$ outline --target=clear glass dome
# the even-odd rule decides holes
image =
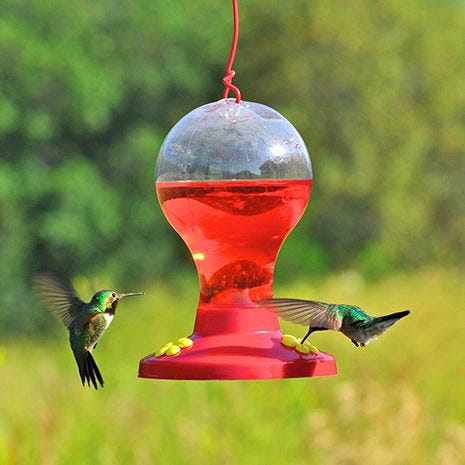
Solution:
[[[242,101],[238,104],[232,99],[224,99],[197,108],[182,118],[172,129],[167,136],[160,150],[155,176],[157,182],[196,180],[271,179],[312,179],[312,167],[307,149],[300,135],[290,122],[279,113],[271,108],[258,103]]]

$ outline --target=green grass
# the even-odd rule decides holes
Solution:
[[[142,380],[136,378],[139,358],[153,351],[166,341],[188,334],[192,327],[197,296],[194,278],[170,288],[153,287],[145,298],[121,305],[116,319],[95,353],[106,380],[106,389],[96,392],[81,387],[64,331],[51,319],[49,334],[39,338],[2,342],[0,350],[0,465],[45,465],[217,464],[408,465],[413,464],[462,465],[465,455],[465,307],[465,283],[452,272],[430,269],[414,275],[398,275],[376,283],[367,283],[353,273],[334,276],[320,283],[298,283],[278,290],[276,295],[313,298],[358,304],[377,314],[410,307],[412,314],[367,348],[357,349],[341,335],[332,333],[315,334],[312,339],[319,348],[337,355],[339,376],[317,379],[229,382],[195,382]],[[286,331],[303,334],[303,328],[285,324]]]

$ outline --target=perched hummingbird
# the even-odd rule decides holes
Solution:
[[[92,350],[96,347],[97,343],[112,321],[119,301],[125,297],[143,295],[143,293],[119,293],[109,290],[100,290],[95,293],[89,303],[83,302],[78,296],[74,288],[65,286],[53,277],[46,275],[40,275],[35,278],[35,286],[38,293],[50,311],[63,321],[69,332],[70,344],[79,369],[82,385],[87,381],[89,387],[91,382],[95,389],[98,389],[97,380],[103,388],[104,383],[103,378],[92,355]]]
[[[400,319],[408,315],[411,311],[407,310],[379,317],[372,317],[357,306],[338,304],[329,304],[324,302],[295,299],[278,299],[261,300],[256,303],[261,307],[275,309],[279,316],[288,321],[310,326],[301,343],[304,343],[311,333],[317,331],[330,330],[339,331],[350,339],[356,347],[364,347],[372,340],[379,336]]]

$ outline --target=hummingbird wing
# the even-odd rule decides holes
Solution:
[[[46,305],[49,311],[61,319],[67,328],[69,328],[71,323],[82,310],[85,306],[85,304],[78,296],[74,288],[65,286],[55,278],[49,275],[37,275],[34,280],[35,288],[38,294]]]
[[[258,301],[257,304],[261,307],[273,309],[282,318],[291,322],[317,328],[323,328],[338,331],[342,324],[342,317],[340,317],[335,309],[337,305],[328,304],[323,302],[298,299],[289,299],[278,298]]]

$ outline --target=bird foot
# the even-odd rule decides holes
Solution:
[[[352,339],[352,343],[356,346],[354,347],[366,347],[366,343],[361,343],[360,341],[360,343],[353,340]]]
[[[305,355],[311,354],[316,355],[319,353],[319,349],[313,345],[307,340],[302,344],[301,340],[292,335],[288,334],[284,334],[281,340],[281,344],[289,348],[295,349],[296,351]]]
[[[193,346],[194,341],[188,337],[184,337],[179,339],[175,342],[169,342],[163,345],[159,350],[155,352],[155,357],[159,358],[164,355],[169,356],[174,356],[179,354],[184,349],[188,349]]]

